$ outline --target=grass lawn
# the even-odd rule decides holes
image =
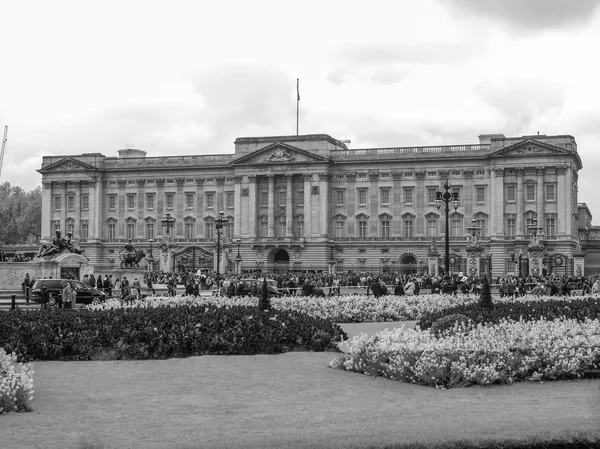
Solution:
[[[191,448],[380,447],[397,443],[516,438],[533,435],[549,438],[571,433],[600,434],[600,381],[590,380],[514,384],[510,386],[475,387],[445,391],[331,369],[326,366],[337,353],[293,352],[279,355],[235,356],[209,356],[150,361],[34,362],[35,395],[32,412],[0,415],[0,445],[1,449],[24,448]]]

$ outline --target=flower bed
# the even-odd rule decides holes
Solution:
[[[432,294],[416,296],[384,296],[377,299],[373,296],[359,295],[346,295],[330,297],[305,297],[301,296],[277,298],[271,298],[271,304],[274,309],[292,311],[306,314],[317,318],[330,320],[337,323],[350,323],[416,320],[424,313],[445,309],[449,307],[477,302],[477,295],[449,295]],[[105,302],[93,304],[87,307],[92,310],[102,310],[126,308],[143,308],[164,306],[193,305],[205,306],[211,304],[221,306],[256,306],[258,299],[254,297],[204,297],[182,296],[169,297],[165,296],[157,296],[124,303],[116,299],[112,299]]]
[[[0,347],[0,414],[12,411],[20,412],[29,410],[29,405],[33,398],[33,371],[30,365],[17,362],[17,356],[14,354],[7,354],[5,350]]]
[[[308,316],[298,312],[281,310],[268,312],[260,311],[255,307],[207,304],[203,306],[180,305],[169,307],[126,308],[101,310],[40,310],[0,313],[0,346],[18,354],[21,360],[84,360],[97,358],[120,359],[158,359],[208,354],[241,354],[278,353],[296,349],[319,351],[336,349],[336,343],[347,337],[340,327],[329,321]]]
[[[497,324],[467,328],[456,328],[438,338],[428,330],[402,328],[380,332],[372,336],[361,335],[347,341],[350,356],[333,359],[331,367],[408,382],[441,388],[447,388],[480,384],[509,383],[525,380],[546,380],[579,378],[586,369],[598,369],[600,365],[600,321],[587,319],[583,321],[559,319],[552,321],[502,321]]]
[[[592,297],[585,298],[539,297],[531,295],[512,300],[504,298],[500,301],[496,301],[492,308],[482,308],[478,303],[466,304],[461,304],[437,310],[429,310],[422,314],[417,324],[422,329],[428,329],[439,319],[445,316],[458,314],[463,315],[478,323],[496,323],[503,319],[507,319],[515,321],[524,320],[524,321],[537,320],[544,318],[550,320],[561,318],[574,319],[580,321],[587,319],[600,319],[600,300]]]

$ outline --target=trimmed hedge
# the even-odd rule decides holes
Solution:
[[[476,303],[459,305],[433,312],[424,313],[416,324],[422,329],[428,329],[440,318],[450,315],[462,315],[472,320],[476,323],[497,323],[504,319],[516,321],[522,320],[527,321],[542,319],[551,320],[559,318],[574,319],[581,322],[587,319],[600,319],[600,299],[588,297],[581,299],[555,299],[535,301],[528,301],[496,302],[493,308],[484,307]]]
[[[256,307],[241,306],[221,307],[213,305],[195,306],[161,307],[144,309],[84,310],[67,310],[59,309],[24,311],[6,311],[0,313],[0,345],[8,352],[15,352],[21,361],[40,360],[140,359],[160,359],[211,354],[244,354],[277,353],[300,349],[316,351],[337,350],[336,343],[348,337],[341,328],[330,321],[312,317],[293,311],[261,311]]]

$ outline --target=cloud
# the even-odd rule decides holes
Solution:
[[[408,69],[378,69],[367,71],[370,73],[365,73],[359,69],[355,71],[347,69],[336,69],[327,76],[328,81],[339,86],[339,85],[356,82],[364,83],[364,82],[387,86],[388,85],[400,83],[407,77],[410,72]]]
[[[509,27],[513,30],[527,33],[543,30],[558,28],[568,28],[590,22],[600,3],[596,0],[438,0],[439,4],[449,9],[458,17],[465,15],[478,17],[498,22]]]
[[[479,40],[463,41],[456,43],[449,41],[417,42],[406,44],[402,42],[388,42],[352,44],[347,44],[338,49],[337,55],[342,61],[354,65],[390,65],[395,64],[412,65],[416,64],[431,65],[441,64],[446,65],[453,65],[469,61],[475,56],[483,53],[485,46],[484,38]]]
[[[526,134],[533,134],[531,127],[535,121],[543,116],[563,107],[565,100],[565,87],[557,83],[547,82],[535,79],[506,78],[503,83],[487,84],[481,84],[475,88],[475,91],[486,105],[500,113],[504,120],[506,132],[513,135]]]

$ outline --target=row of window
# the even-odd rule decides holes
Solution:
[[[402,187],[403,204],[408,205],[413,204],[415,199],[415,187]],[[391,188],[379,188],[379,200],[381,205],[390,205],[392,200]],[[525,201],[530,202],[536,202],[537,184],[525,184]],[[556,184],[546,184],[544,194],[545,201],[550,202],[556,201]],[[475,186],[475,203],[482,204],[486,203],[486,186]],[[506,202],[517,202],[517,185],[506,185],[506,192],[505,196]],[[334,189],[335,206],[344,206],[346,202],[346,189]],[[357,202],[359,206],[366,206],[368,201],[368,188],[357,188]],[[205,192],[205,208],[210,209],[215,208],[215,202],[216,192]],[[194,209],[195,193],[187,191],[184,198],[185,209]],[[147,209],[151,210],[156,208],[156,193],[147,193],[145,197]],[[175,193],[165,193],[165,209],[173,209],[175,205]],[[126,208],[133,211],[136,207],[136,194],[126,194]],[[435,204],[437,187],[427,187],[427,204]],[[259,193],[259,203],[261,207],[268,207],[269,192],[262,189]],[[286,206],[287,200],[287,193],[284,189],[276,192],[278,206]],[[234,208],[234,191],[227,191],[225,195],[225,208]],[[108,199],[108,210],[117,210],[117,194],[109,194]],[[81,210],[89,210],[89,195],[81,194]],[[75,209],[75,195],[67,195],[67,209],[71,211]],[[62,197],[58,195],[54,197],[54,211],[60,211],[62,206]],[[301,207],[304,205],[304,190],[298,190],[296,204]],[[451,187],[451,191],[458,193],[460,199],[461,187]]]

